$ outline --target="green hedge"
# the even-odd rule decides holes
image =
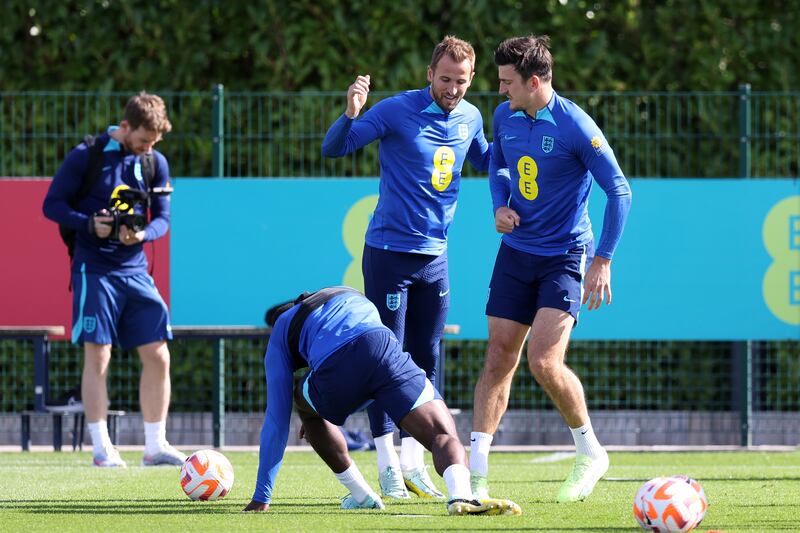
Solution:
[[[655,2],[604,0],[564,0],[530,3],[514,0],[397,2],[393,0],[307,0],[252,2],[225,2],[221,0],[66,0],[59,2],[10,0],[4,3],[4,31],[0,33],[0,76],[5,90],[204,90],[219,82],[234,90],[344,90],[357,72],[371,72],[374,90],[395,90],[425,85],[425,71],[433,45],[450,32],[473,42],[478,56],[475,90],[496,90],[496,71],[491,58],[494,49],[503,38],[531,33],[551,35],[556,64],[555,85],[558,90],[683,91],[735,90],[740,83],[750,82],[755,90],[785,91],[799,88],[800,12],[792,2],[761,0],[671,0]]]
[[[582,379],[590,409],[597,410],[633,409],[727,411],[738,409],[740,391],[731,342],[617,341],[573,341],[570,346],[566,361]],[[754,409],[768,411],[800,411],[800,343],[791,341],[753,343]],[[212,345],[209,341],[184,339],[171,342],[172,411],[210,411],[212,406],[213,358]],[[265,341],[228,339],[226,343],[226,406],[230,412],[258,412],[264,409],[266,398],[263,361]],[[471,410],[475,385],[483,365],[486,342],[474,340],[451,340],[446,342],[445,371],[445,396],[450,407]],[[0,412],[12,412],[31,408],[33,404],[33,369],[30,344],[24,341],[0,341]],[[140,364],[136,353],[114,350],[109,374],[109,397],[114,408],[138,411],[138,384]],[[51,396],[56,399],[80,383],[82,349],[65,342],[54,342],[51,346],[50,375]],[[509,407],[515,409],[553,409],[552,404],[530,374],[524,354],[515,378]]]

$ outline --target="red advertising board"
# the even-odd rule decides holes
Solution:
[[[51,179],[29,178],[0,178],[0,325],[13,326],[63,325],[68,336],[71,330],[72,310],[72,295],[69,291],[69,259],[65,245],[61,241],[56,224],[45,218],[42,212],[42,203]],[[158,289],[169,306],[170,298],[170,251],[168,235],[144,247],[152,267],[154,251],[156,260],[153,273]]]

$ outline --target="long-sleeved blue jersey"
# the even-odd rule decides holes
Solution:
[[[89,165],[89,151],[85,144],[79,145],[68,154],[52,181],[43,204],[43,212],[47,218],[77,231],[72,271],[78,272],[82,264],[86,265],[86,272],[101,274],[129,275],[147,272],[147,262],[142,243],[127,246],[114,239],[100,239],[89,232],[89,217],[97,211],[108,208],[114,192],[124,187],[145,190],[139,157],[127,151],[108,134],[117,127],[110,127],[108,132],[96,138],[96,143],[104,143],[102,173],[93,186],[74,208],[68,204],[79,190]],[[170,201],[168,196],[151,197],[150,213],[151,219],[145,229],[145,241],[152,241],[164,235],[168,230]],[[165,187],[169,181],[169,167],[166,158],[153,149],[155,170],[152,187]],[[144,214],[144,206],[138,204],[134,211],[139,214]]]
[[[267,407],[260,437],[259,468],[253,500],[265,503],[270,502],[275,480],[282,462],[288,438],[293,398],[293,374],[297,367],[288,345],[289,325],[301,305],[297,304],[278,317],[271,334],[264,361],[267,387]],[[305,320],[299,339],[299,354],[313,372],[332,354],[347,343],[370,331],[385,328],[374,305],[361,294],[356,292],[347,292],[333,297],[320,307],[311,312]],[[343,373],[358,371],[351,368],[342,368]]]
[[[496,108],[493,126],[493,150],[489,176],[494,211],[506,204],[520,215],[520,225],[501,238],[512,248],[532,254],[548,256],[563,254],[574,247],[592,242],[593,236],[587,208],[593,177],[605,191],[608,198],[600,242],[596,247],[596,255],[611,259],[620,238],[631,203],[631,190],[604,136],[593,120],[577,105],[553,92],[550,102],[532,118],[524,111],[512,111],[507,101]]]
[[[464,160],[468,159],[476,169],[483,171],[488,168],[491,152],[483,132],[483,120],[477,108],[463,99],[451,113],[446,113],[434,102],[427,88],[404,92],[379,102],[357,120],[350,119],[344,114],[330,127],[323,142],[322,151],[325,157],[339,157],[351,153],[377,139],[381,140],[379,150],[381,180],[378,203],[368,228],[365,240],[368,245],[379,249],[435,255],[440,255],[446,248],[447,233],[454,216]]]

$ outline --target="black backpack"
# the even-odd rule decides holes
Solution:
[[[106,143],[96,143],[97,137],[90,135],[86,135],[83,140],[88,150],[88,161],[87,170],[82,179],[81,186],[75,195],[68,202],[73,209],[77,209],[79,201],[84,198],[96,183],[102,173],[103,165],[103,154]],[[140,156],[140,161],[145,190],[149,190],[155,175],[155,163],[153,153],[149,152]],[[71,264],[74,254],[76,231],[59,223],[59,233],[63,242],[67,247]]]

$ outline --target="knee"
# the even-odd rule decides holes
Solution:
[[[539,357],[529,357],[529,367],[531,372],[539,382],[548,382],[552,381],[558,377],[560,370],[560,365],[551,359]]]
[[[143,365],[153,368],[157,368],[165,371],[169,371],[170,361],[170,354],[166,342],[162,342],[158,343],[153,343],[139,347],[138,351]]]
[[[514,351],[503,344],[490,342],[487,351],[487,356],[484,368],[484,374],[494,381],[499,380],[512,375],[517,365],[519,354]]]

